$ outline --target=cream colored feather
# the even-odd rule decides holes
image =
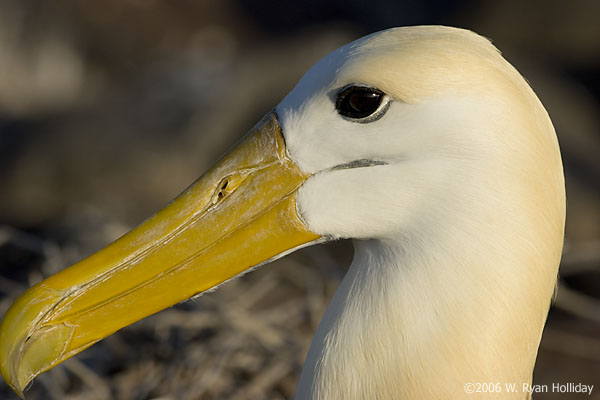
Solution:
[[[276,109],[292,159],[305,171],[314,174],[300,190],[298,207],[309,228],[322,236],[355,238],[356,257],[322,320],[308,354],[296,399],[440,399],[479,398],[463,391],[466,383],[502,383],[503,391],[483,398],[529,398],[521,384],[530,383],[540,338],[555,285],[563,241],[565,202],[563,175],[557,139],[549,117],[529,85],[486,39],[466,30],[428,26],[392,29],[371,35],[334,51],[314,66]],[[389,110],[380,120],[362,125],[337,116],[332,99],[340,88],[350,84],[374,86],[392,98]],[[368,168],[338,169],[334,166],[362,159],[379,160],[383,164]],[[504,384],[516,383],[516,393],[507,393]]]

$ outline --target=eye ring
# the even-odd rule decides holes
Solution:
[[[364,85],[351,84],[343,88],[338,92],[335,105],[337,111],[343,118],[353,122],[366,123],[372,122],[381,118],[388,109],[391,102],[389,97],[383,92],[376,88]]]

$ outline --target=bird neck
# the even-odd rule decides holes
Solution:
[[[501,237],[488,237],[470,243],[450,231],[442,240],[433,233],[429,235],[431,243],[422,238],[404,238],[400,241],[368,240],[355,242],[355,259],[322,319],[308,354],[298,389],[297,399],[435,399],[462,398],[467,383],[501,383],[499,398],[524,399],[529,395],[523,392],[523,384],[530,384],[537,351],[556,276],[556,253],[541,261],[524,256],[531,250],[512,243],[513,252],[507,254]],[[517,384],[513,393],[504,385]]]

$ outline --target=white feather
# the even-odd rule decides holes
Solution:
[[[323,318],[309,352],[298,389],[297,399],[443,399],[469,397],[462,388],[470,382],[530,383],[540,338],[556,279],[563,238],[565,205],[562,169],[555,133],[547,113],[527,83],[487,40],[468,31],[442,27],[410,27],[379,32],[338,49],[315,65],[276,109],[291,158],[307,173],[314,174],[299,191],[298,208],[310,230],[325,236],[355,238],[355,259]],[[350,83],[377,87],[392,98],[392,104],[380,120],[363,124],[344,119],[335,111],[336,92]],[[362,159],[378,160],[386,164],[345,170],[332,167]],[[496,397],[526,398],[528,394],[503,392]]]

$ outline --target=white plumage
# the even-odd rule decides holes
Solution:
[[[443,399],[468,397],[463,386],[469,382],[530,383],[541,334],[555,284],[562,245],[565,209],[564,183],[557,140],[549,116],[527,83],[487,40],[467,30],[442,27],[410,27],[379,32],[337,49],[314,66],[276,109],[292,159],[304,170],[314,175],[300,188],[298,208],[309,229],[324,236],[355,238],[355,260],[323,317],[308,355],[297,393],[297,399]],[[376,87],[391,97],[390,108],[382,118],[370,123],[356,123],[339,117],[331,99],[339,89],[352,83]],[[387,163],[367,168],[342,169],[332,167],[359,159],[372,159]],[[527,398],[528,393],[501,393],[496,397]]]

